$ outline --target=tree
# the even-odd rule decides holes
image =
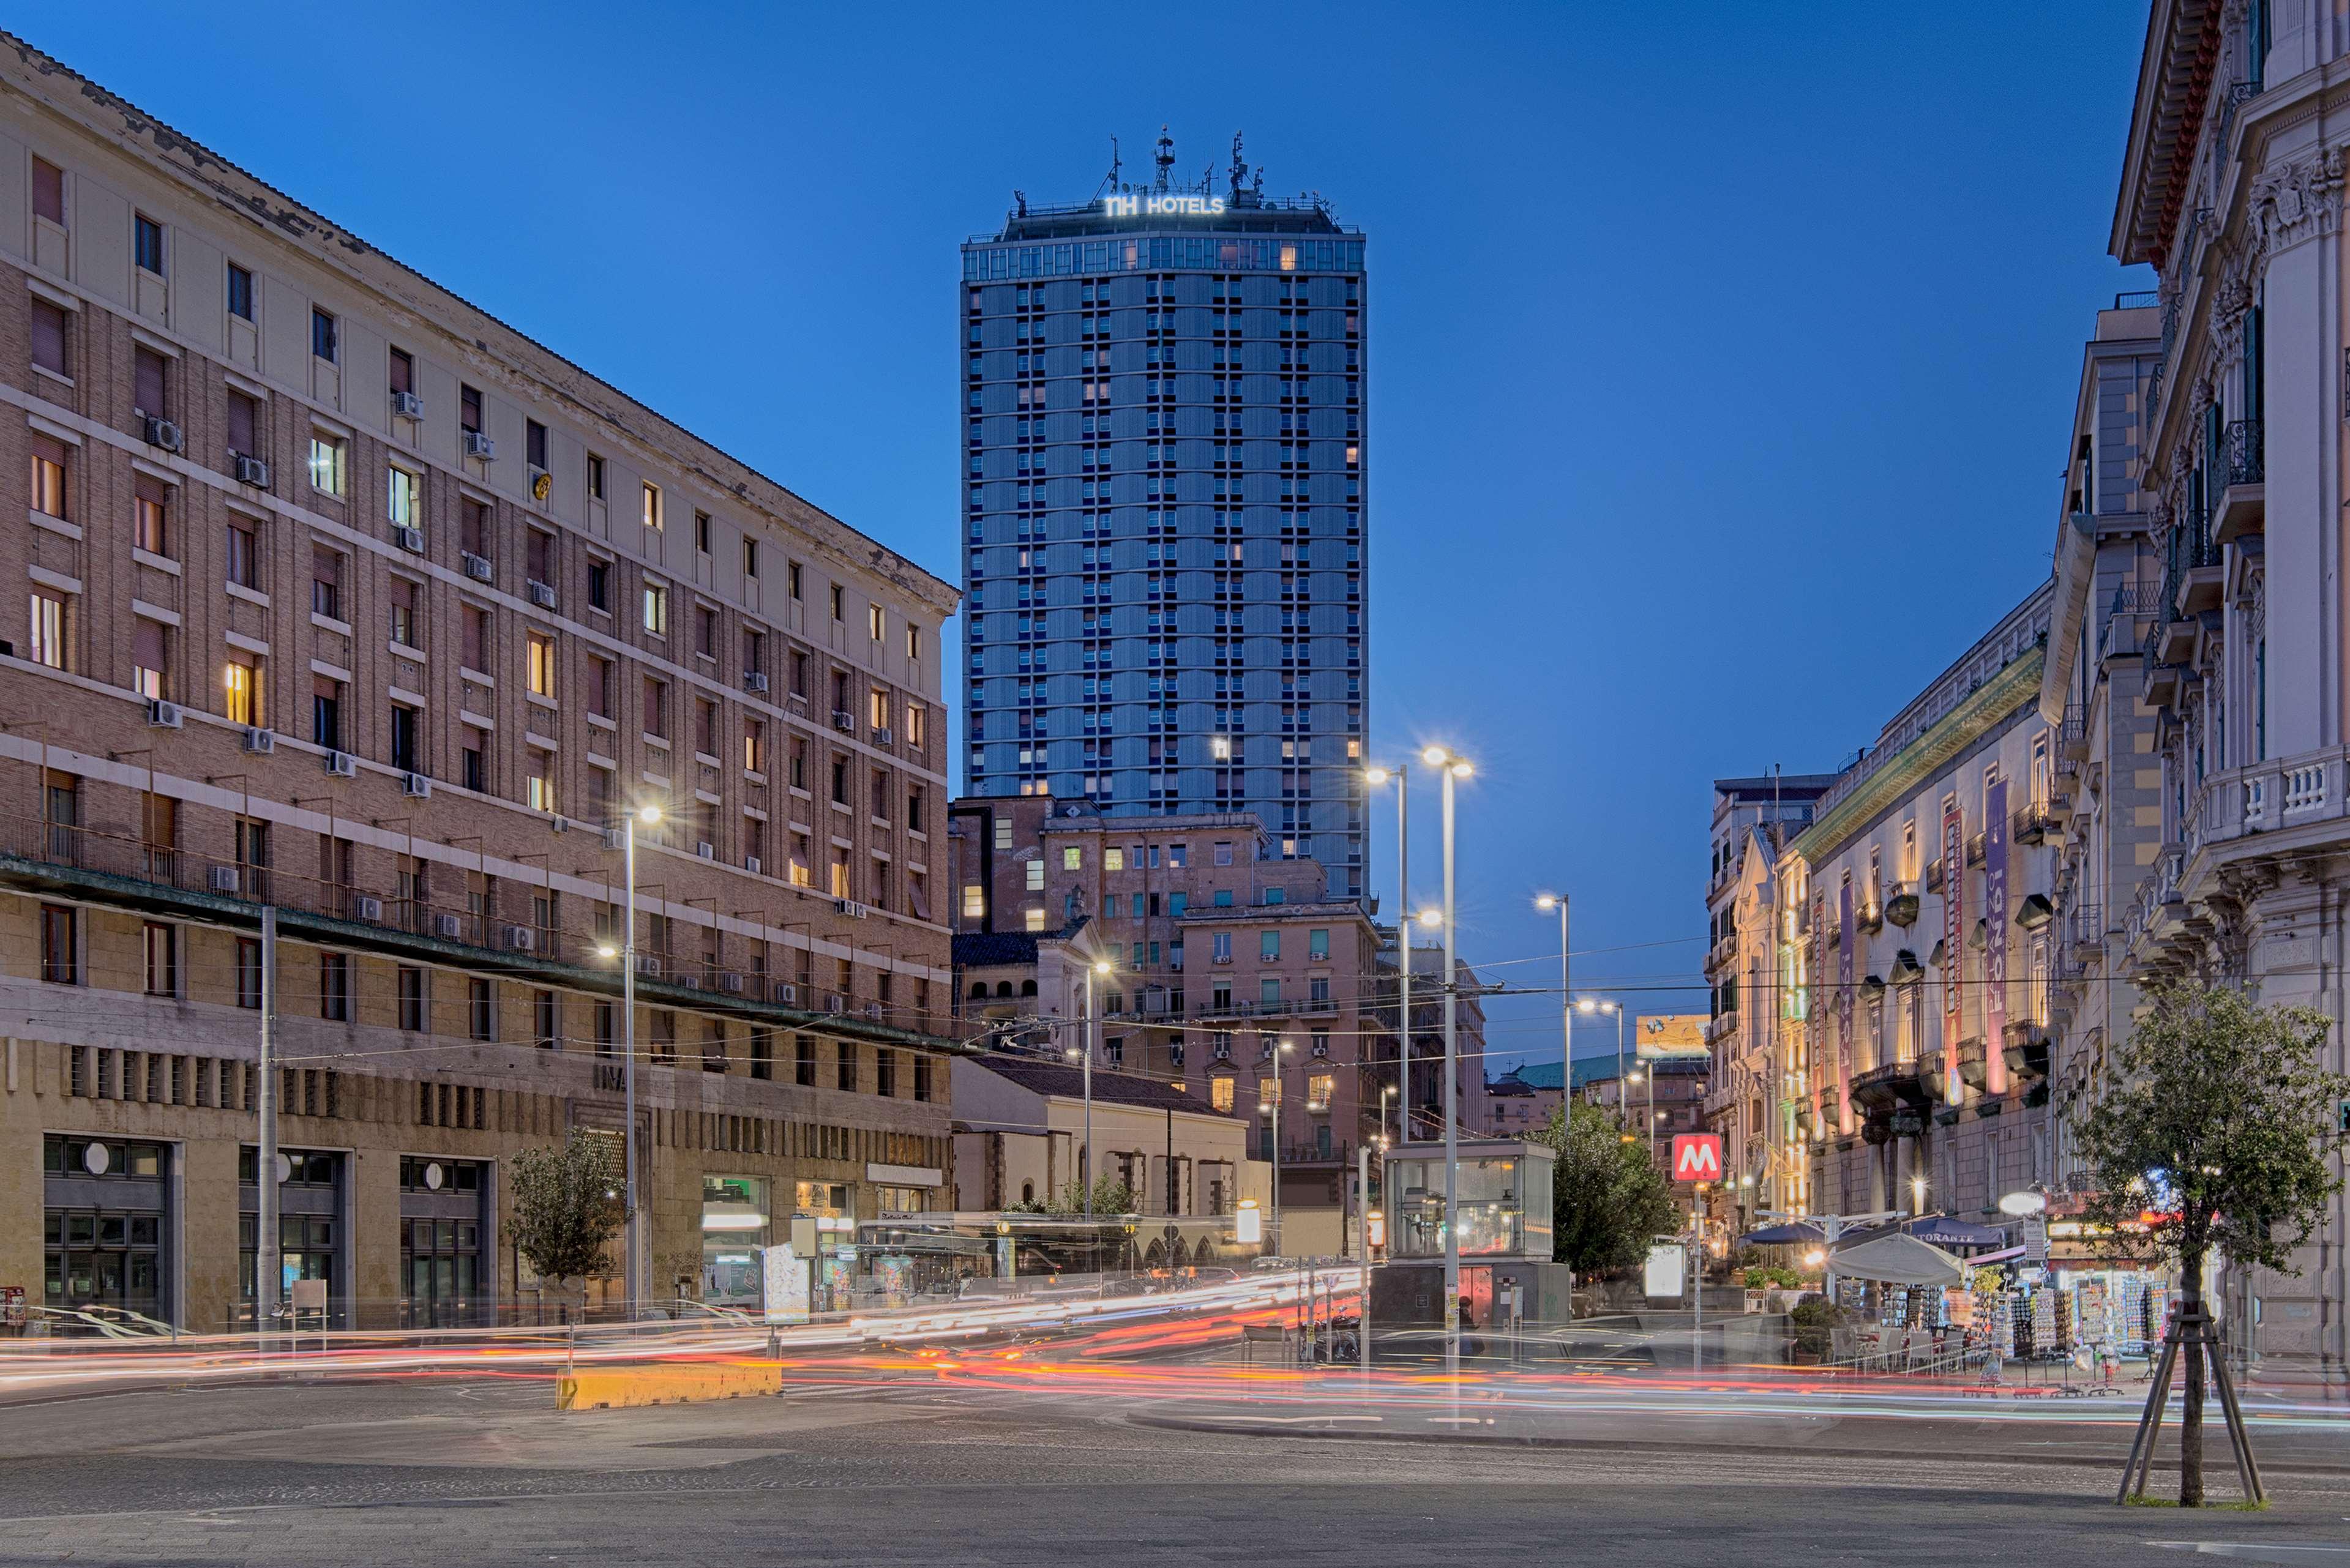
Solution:
[[[1578,1276],[1633,1266],[1644,1260],[1652,1238],[1684,1229],[1669,1187],[1639,1141],[1627,1142],[1615,1117],[1597,1106],[1577,1100],[1557,1113],[1536,1137],[1556,1151],[1554,1182],[1555,1259],[1568,1264]]]
[[[2116,1087],[2072,1118],[2075,1141],[2095,1185],[2085,1217],[2148,1260],[2166,1259],[2178,1266],[2183,1314],[2202,1313],[2204,1270],[2216,1252],[2238,1265],[2297,1274],[2291,1257],[2344,1184],[2327,1148],[2350,1081],[2322,1066],[2329,1026],[2326,1015],[2303,1007],[2256,1007],[2230,989],[2171,984],[2155,988],[2116,1063]],[[2202,1345],[2189,1341],[2186,1347],[2179,1503],[2191,1508],[2203,1501],[2202,1422],[2205,1369]]]
[[[541,1275],[550,1279],[601,1277],[611,1272],[604,1249],[626,1220],[608,1139],[580,1128],[573,1128],[562,1147],[525,1148],[509,1161],[509,1235],[524,1261]]]

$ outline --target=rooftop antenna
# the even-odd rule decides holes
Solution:
[[[1167,125],[1163,124],[1161,133],[1156,144],[1156,189],[1163,192],[1170,189],[1170,172],[1174,161],[1172,139]]]
[[[1243,152],[1243,133],[1236,130],[1232,145],[1232,161],[1230,168],[1231,195],[1235,199],[1241,194],[1248,169]]]
[[[1112,161],[1104,182],[1104,190],[1114,192],[1118,190],[1122,166],[1118,138],[1114,135],[1110,138],[1112,144]]]
[[[1027,215],[1027,204],[1024,192],[1015,188],[1014,192],[1015,215],[1024,219]]]

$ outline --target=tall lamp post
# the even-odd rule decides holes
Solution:
[[[1097,1026],[1095,983],[1097,976],[1110,974],[1112,966],[1107,960],[1095,960],[1086,970],[1085,1014],[1082,1025],[1082,1075],[1084,1104],[1083,1141],[1080,1155],[1080,1179],[1084,1187],[1084,1213],[1089,1222],[1094,1217],[1094,1174],[1090,1156],[1091,1101],[1090,1087],[1091,1065],[1095,1052],[1095,1032]]]
[[[1367,784],[1378,787],[1393,777],[1398,790],[1399,877],[1396,897],[1396,925],[1399,940],[1399,1054],[1401,1102],[1400,1141],[1409,1142],[1409,1078],[1411,1068],[1410,973],[1411,955],[1409,916],[1408,794],[1409,763],[1400,762],[1392,769],[1378,765],[1367,769],[1365,775]]]
[[[1597,1013],[1613,1013],[1617,1021],[1617,1080],[1618,1090],[1619,1129],[1628,1121],[1628,1095],[1623,1034],[1623,1014],[1620,1003],[1585,997],[1576,1003],[1576,1010],[1588,1016]]]
[[[1276,1256],[1285,1255],[1282,1249],[1286,1245],[1281,1231],[1282,1218],[1280,1179],[1281,1158],[1281,1133],[1280,1116],[1284,1085],[1282,1054],[1295,1050],[1292,1043],[1284,1039],[1276,1044],[1272,1056],[1273,1065],[1269,1097],[1261,1095],[1260,1111],[1267,1116],[1272,1168],[1272,1220],[1271,1238]]]
[[[1571,990],[1571,974],[1569,947],[1569,898],[1564,894],[1543,894],[1535,899],[1535,909],[1547,912],[1555,907],[1559,918],[1561,954],[1561,1010],[1564,1039],[1563,1047],[1562,1108],[1572,1097],[1572,1042],[1574,1009]]]
[[[641,1271],[645,1254],[638,1173],[636,1092],[637,1066],[635,1003],[637,970],[636,867],[637,826],[656,826],[662,820],[660,807],[647,804],[624,816],[624,934],[618,953],[608,942],[598,949],[602,957],[619,957],[622,968],[624,1121],[625,1297],[628,1320],[635,1321],[642,1297]]]
[[[1443,1023],[1445,1073],[1443,1086],[1446,1179],[1445,1201],[1445,1324],[1448,1374],[1458,1378],[1460,1354],[1460,1272],[1458,1217],[1455,1206],[1458,1185],[1457,924],[1455,893],[1455,787],[1458,780],[1471,774],[1471,765],[1442,746],[1430,745],[1422,752],[1423,762],[1439,770],[1442,780],[1442,863],[1444,953],[1444,996]]]

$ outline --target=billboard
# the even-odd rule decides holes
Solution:
[[[1667,1014],[1639,1016],[1637,1024],[1637,1054],[1641,1059],[1690,1055],[1704,1056],[1710,1053],[1705,1039],[1708,1014]]]

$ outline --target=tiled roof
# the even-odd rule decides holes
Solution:
[[[1205,1116],[1226,1116],[1206,1103],[1159,1080],[1097,1068],[1092,1074],[1091,1096],[1097,1102]],[[976,1064],[1020,1086],[1043,1095],[1076,1099],[1086,1094],[1085,1075],[1080,1067],[1038,1058],[999,1054],[976,1058]]]

